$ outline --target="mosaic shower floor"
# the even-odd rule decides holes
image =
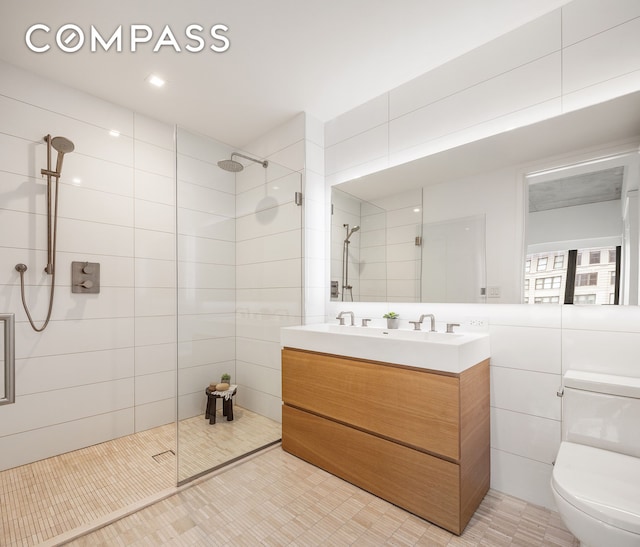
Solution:
[[[0,544],[4,547],[24,547],[39,544],[80,527],[84,527],[115,512],[141,503],[176,486],[176,425],[172,423],[146,431],[0,472]],[[229,422],[219,417],[217,424],[211,425],[201,416],[181,421],[180,426],[180,475],[181,479],[214,467],[259,447],[280,438],[280,424],[245,409],[235,406],[235,421]]]

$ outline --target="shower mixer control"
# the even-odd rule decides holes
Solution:
[[[72,293],[96,294],[100,292],[100,263],[80,262],[72,262]]]

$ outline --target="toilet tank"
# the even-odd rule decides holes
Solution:
[[[640,457],[640,378],[613,375],[582,371],[571,370],[564,374],[564,391],[562,409],[562,436],[564,440],[605,449],[633,456]]]

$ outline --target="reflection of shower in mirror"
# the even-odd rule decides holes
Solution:
[[[349,263],[349,255],[348,251],[351,237],[354,233],[360,230],[360,225],[355,225],[350,230],[349,224],[343,224],[343,226],[346,230],[346,237],[343,243],[342,274],[342,301],[345,301],[345,293],[349,290],[350,300],[353,301],[353,287],[349,283],[348,265]]]

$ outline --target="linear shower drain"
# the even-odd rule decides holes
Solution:
[[[163,452],[162,452],[152,456],[152,457],[156,462],[161,463],[172,460],[176,453],[172,450],[168,450]]]

